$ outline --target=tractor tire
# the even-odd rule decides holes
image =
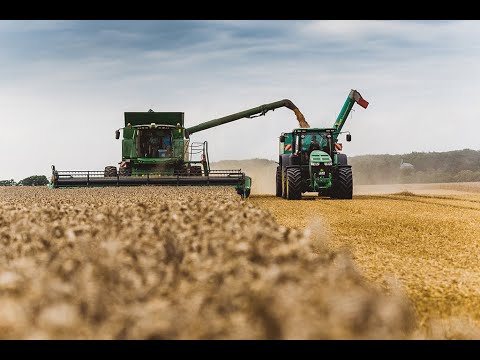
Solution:
[[[282,197],[283,188],[282,187],[282,181],[281,170],[280,166],[278,166],[276,172],[276,196],[278,197]]]
[[[335,180],[334,189],[332,197],[339,199],[353,199],[353,180],[352,169],[349,167],[344,167],[338,169],[338,175]]]
[[[299,200],[301,199],[302,191],[301,193],[302,188],[301,187],[302,183],[301,170],[298,168],[290,168],[288,169],[287,170],[287,199],[290,200]]]
[[[202,176],[202,167],[200,166],[191,166],[190,169],[190,175],[193,176]]]
[[[117,170],[116,166],[106,166],[104,170],[104,177],[116,177],[117,175]]]
[[[132,174],[131,168],[125,167],[127,168],[123,167],[119,167],[118,174],[120,176],[131,176]]]
[[[284,169],[282,169],[281,174],[282,175],[283,173],[283,178],[281,175],[282,188],[282,193],[281,197],[284,199],[287,199],[287,179],[286,170]]]

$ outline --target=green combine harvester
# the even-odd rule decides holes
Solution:
[[[205,130],[243,118],[251,118],[265,115],[269,111],[282,107],[286,107],[294,111],[300,126],[308,126],[299,109],[288,99],[271,103],[185,128],[183,112],[155,112],[151,110],[144,112],[124,112],[124,119],[125,126],[115,131],[115,137],[119,140],[121,131],[123,132],[122,147],[122,159],[118,166],[106,166],[103,171],[58,171],[52,164],[51,188],[73,187],[139,186],[149,185],[192,186],[233,186],[239,195],[246,199],[250,194],[252,183],[251,178],[240,170],[212,170],[210,167],[207,142],[190,142],[190,135]]]
[[[349,94],[332,128],[311,128],[307,126],[296,128],[291,132],[281,134],[279,138],[279,165],[276,172],[276,196],[291,200],[300,200],[303,193],[308,192],[318,192],[318,196],[325,196],[337,199],[352,199],[353,193],[353,178],[351,166],[347,161],[347,155],[341,153],[342,144],[338,143],[338,138],[349,114],[355,102],[366,109],[369,103],[363,99],[359,92],[352,89]],[[347,131],[346,140],[351,142],[351,135]]]

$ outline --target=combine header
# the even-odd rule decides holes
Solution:
[[[188,128],[184,128],[184,112],[178,112],[124,112],[125,126],[115,131],[116,140],[123,131],[122,148],[122,160],[118,166],[106,166],[103,171],[58,171],[52,164],[52,175],[50,187],[56,188],[65,187],[86,187],[164,185],[177,186],[233,186],[239,195],[246,198],[250,195],[252,179],[240,170],[212,170],[210,167],[207,142],[190,142],[190,135],[214,127],[243,118],[251,118],[265,115],[268,111],[283,107],[291,109],[295,114],[300,126],[309,126],[300,110],[288,99],[278,101],[209,121]]]

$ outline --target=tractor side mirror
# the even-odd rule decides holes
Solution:
[[[351,141],[351,134],[347,134],[346,137],[346,141],[349,142]]]
[[[115,138],[118,139],[120,138],[120,132],[121,131],[117,130],[115,132]]]
[[[281,135],[280,138],[279,137],[281,143],[284,143],[285,141],[285,136],[283,135]]]

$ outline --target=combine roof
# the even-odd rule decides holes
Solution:
[[[125,124],[126,127],[129,122],[132,126],[136,125],[149,124],[153,123],[158,124],[171,125],[176,126],[179,122],[182,127],[184,126],[184,112],[156,112],[150,111],[148,112],[124,112]]]

